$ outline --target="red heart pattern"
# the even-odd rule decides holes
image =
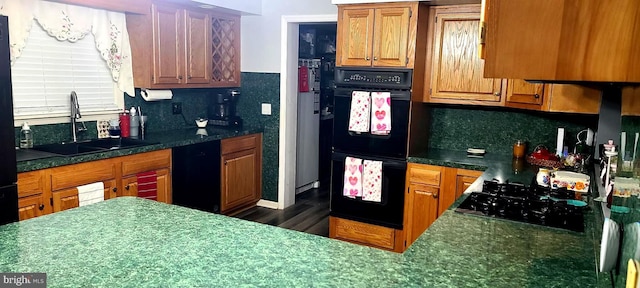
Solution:
[[[382,167],[382,161],[363,160],[364,171],[363,175],[367,175],[362,179],[363,185],[363,193],[362,200],[366,201],[377,202],[382,202],[381,196],[382,182],[381,183]]]

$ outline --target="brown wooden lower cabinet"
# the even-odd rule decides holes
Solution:
[[[104,200],[122,196],[137,196],[137,179],[136,174],[149,171],[156,171],[157,177],[158,201],[168,203],[172,202],[171,181],[171,149],[162,150],[71,165],[20,173],[18,174],[19,214],[20,221],[43,215],[74,208],[79,206],[79,201],[77,187],[96,182],[104,182]]]
[[[46,206],[42,194],[37,195],[19,198],[18,202],[19,210],[19,219],[20,221],[41,216],[45,214],[45,208]]]
[[[391,251],[398,252],[404,251],[404,236],[403,230],[394,229],[345,219],[329,216],[330,225],[329,236],[333,239],[337,239],[349,242],[378,248]]]
[[[253,135],[242,136],[222,140],[221,145],[221,213],[226,214],[235,213],[251,207],[255,206],[261,197],[262,167],[262,139],[261,134],[251,134]]]
[[[404,221],[403,225],[405,233],[406,243],[406,247],[409,247],[440,215],[446,211],[483,172],[470,170],[413,163],[409,163],[407,169],[407,174]],[[431,175],[431,177],[416,177],[416,175]]]

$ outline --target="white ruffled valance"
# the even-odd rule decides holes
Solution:
[[[32,27],[33,19],[37,20],[38,24],[51,36],[61,41],[75,42],[83,38],[91,32],[94,36],[96,46],[102,57],[111,71],[113,81],[117,83],[120,90],[134,96],[134,90],[131,51],[126,24],[125,14],[121,13],[84,7],[37,0],[0,0],[0,15],[9,16],[9,32],[12,64],[21,55]]]

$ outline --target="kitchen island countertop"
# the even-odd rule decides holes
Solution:
[[[235,287],[240,285],[279,287],[507,287],[598,287],[602,281],[593,268],[594,246],[589,232],[577,233],[508,221],[469,216],[447,211],[403,254],[399,254],[271,226],[132,197],[121,197],[92,205],[68,210],[0,227],[0,272],[47,272],[48,287]]]
[[[187,145],[203,142],[219,140],[239,136],[257,133],[261,133],[263,129],[259,127],[250,127],[246,126],[239,130],[208,127],[206,129],[208,136],[201,136],[196,134],[198,128],[188,128],[147,133],[144,140],[156,144],[94,153],[68,157],[62,156],[57,156],[25,161],[17,161],[17,172],[24,172],[92,161],[129,155]]]

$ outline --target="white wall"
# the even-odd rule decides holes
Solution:
[[[337,15],[337,6],[331,4],[331,0],[262,0],[262,15],[256,16],[250,15],[242,16],[241,29],[241,72],[255,72],[280,73],[281,33],[281,19],[283,15],[321,15],[330,14]]]

